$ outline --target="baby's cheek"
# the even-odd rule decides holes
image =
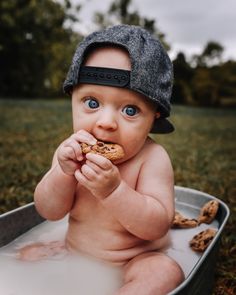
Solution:
[[[125,157],[126,155],[127,159],[129,159],[137,154],[138,154],[138,153],[141,149],[145,142],[145,140],[139,141],[138,142],[135,138],[133,141],[128,141],[130,142],[126,144],[125,151]]]

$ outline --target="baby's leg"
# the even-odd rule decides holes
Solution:
[[[117,291],[116,295],[132,295],[136,294],[143,295],[165,295],[169,292],[174,289],[184,280],[184,276],[183,272],[178,264],[173,260],[167,256],[162,253],[154,252],[149,252],[137,256],[131,260],[125,265],[124,270],[124,279],[125,285]]]

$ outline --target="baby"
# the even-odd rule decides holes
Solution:
[[[64,87],[65,92],[72,95],[73,134],[59,145],[54,155],[51,168],[38,184],[35,191],[35,204],[39,213],[48,220],[59,220],[69,213],[69,223],[65,243],[68,251],[84,253],[113,264],[124,265],[124,286],[115,294],[124,295],[156,295],[167,294],[183,281],[183,272],[177,263],[161,251],[168,243],[168,234],[174,215],[174,180],[171,162],[165,149],[148,137],[149,133],[168,133],[175,129],[167,119],[170,112],[170,100],[172,84],[172,66],[168,56],[159,41],[155,39],[146,31],[136,26],[118,25],[90,35],[79,45],[75,53]],[[85,155],[81,149],[81,143],[96,144],[97,140],[118,144],[124,149],[124,158],[112,162],[101,155],[89,153]]]

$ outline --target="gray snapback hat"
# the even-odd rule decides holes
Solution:
[[[147,31],[138,26],[122,25],[116,25],[103,30],[95,32],[87,36],[79,45],[76,50],[63,87],[65,93],[71,93],[72,88],[80,83],[84,83],[97,84],[127,88],[142,94],[148,99],[156,104],[157,108],[161,115],[160,118],[156,119],[150,132],[153,133],[171,133],[174,129],[173,125],[166,119],[170,114],[170,100],[172,91],[173,77],[173,68],[169,57],[159,40],[155,38]],[[88,49],[105,45],[113,45],[125,48],[129,54],[131,62],[131,71],[127,71],[118,69],[112,69],[96,67],[87,67],[82,65]]]

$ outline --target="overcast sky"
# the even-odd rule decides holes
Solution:
[[[216,41],[223,45],[226,59],[232,58],[236,60],[236,0],[133,0],[132,9],[138,10],[139,14],[143,16],[156,19],[158,29],[166,35],[166,39],[171,47],[170,56],[175,57],[177,51],[183,51],[188,57],[194,54],[199,54],[208,41]],[[81,21],[83,21],[83,27],[80,25],[80,29],[92,31],[93,27],[91,23],[94,11],[99,11],[104,12],[108,10],[109,4],[114,0],[73,0],[74,3],[82,4],[82,8],[79,15]]]

